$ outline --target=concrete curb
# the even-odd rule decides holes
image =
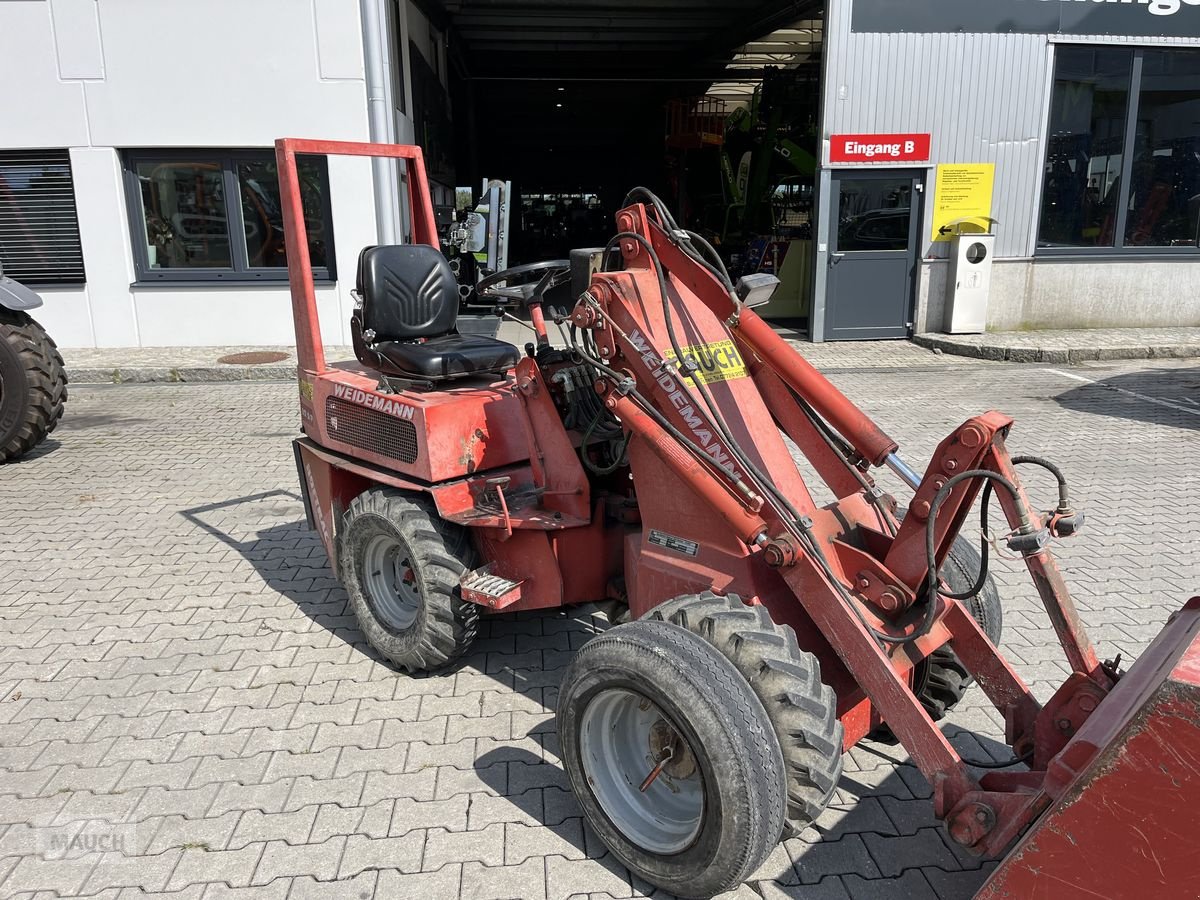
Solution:
[[[1200,357],[1200,344],[1133,345],[1100,347],[1056,348],[1040,347],[1033,343],[1027,345],[1005,346],[984,343],[960,342],[942,335],[924,334],[913,336],[912,341],[919,346],[949,354],[986,360],[1025,363],[1071,364],[1094,361],[1153,359],[1187,359]]]
[[[109,369],[67,367],[68,380],[73,384],[137,384],[160,383],[226,383],[252,381],[296,381],[298,368],[292,363],[254,366],[231,366],[227,365],[192,367],[172,367],[128,366]]]

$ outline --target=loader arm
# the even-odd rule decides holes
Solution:
[[[896,442],[748,308],[744,308],[718,265],[670,221],[662,206],[637,203],[619,212],[617,239],[624,268],[597,273],[571,313],[570,323],[589,336],[577,349],[602,373],[596,389],[633,438],[711,510],[713,543],[736,546],[778,573],[787,587],[787,598],[757,597],[782,622],[802,608],[865,694],[875,723],[885,719],[934,789],[935,810],[954,840],[974,853],[998,855],[1055,801],[1046,773],[1118,681],[1115,669],[1100,663],[1047,546],[1055,516],[1075,518],[1070,509],[1044,515],[1031,506],[1005,444],[1013,419],[993,411],[971,418],[940,444],[922,477],[907,476],[916,493],[904,518],[897,521],[895,501],[883,496],[868,473],[872,466],[890,465],[905,474]],[[998,494],[1011,530],[1009,545],[1023,556],[1074,673],[1044,708],[959,602],[938,590],[937,572],[981,491],[989,481]],[[915,665],[949,642],[1005,720],[1007,741],[1028,771],[975,775],[915,697],[910,681]],[[777,427],[782,427],[839,500],[818,508]],[[847,726],[847,745],[863,735]]]

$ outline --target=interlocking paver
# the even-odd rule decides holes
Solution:
[[[330,838],[320,844],[292,843],[284,841],[272,841],[266,844],[252,880],[253,885],[266,885],[277,879],[302,871],[320,881],[331,880],[336,876],[347,838],[339,836]]]
[[[650,889],[632,879],[585,827],[556,757],[553,714],[563,665],[606,620],[589,609],[522,614],[485,621],[475,650],[449,672],[414,679],[389,669],[363,644],[315,535],[305,528],[288,441],[295,430],[294,386],[249,384],[212,387],[148,386],[77,390],[53,446],[6,470],[0,484],[0,529],[15,536],[0,551],[0,895],[51,890],[127,900],[164,888],[174,900],[222,897],[627,897]],[[1137,655],[1175,607],[1200,587],[1200,483],[1186,475],[1200,417],[1028,366],[1019,369],[872,344],[869,353],[828,346],[810,351],[842,386],[903,443],[910,462],[926,458],[942,435],[978,409],[999,407],[1017,416],[1011,447],[1050,455],[1064,465],[1089,524],[1081,538],[1055,546],[1084,618],[1103,655]],[[753,890],[765,898],[969,897],[992,867],[953,849],[931,813],[928,785],[900,747],[868,743],[850,753],[836,799],[814,828],[776,850],[756,875]],[[1008,561],[995,563],[1009,625],[1002,645],[1039,698],[1047,699],[1065,672],[1051,629],[1026,577]],[[963,752],[1003,759],[1002,720],[974,688],[946,721],[947,734]],[[1185,368],[1159,363],[1095,366],[1079,372],[1184,406]],[[124,851],[45,859],[38,830],[125,829]],[[27,497],[53,491],[62,501],[53,507],[28,504]],[[1029,480],[1039,498],[1051,488],[1034,473]]]
[[[474,862],[463,864],[460,897],[464,900],[491,900],[495,898],[521,898],[525,900],[543,900],[546,896],[547,875],[545,862],[540,859],[531,859],[522,864],[514,866],[487,866]]]
[[[393,869],[407,873],[416,873],[422,870],[422,856],[426,848],[426,834],[422,831],[415,831],[400,837],[386,837],[376,838],[355,834],[346,838],[345,851],[341,859],[338,877],[347,877],[370,869]],[[447,861],[442,860],[440,865],[427,866],[428,870],[435,870]]]
[[[434,870],[445,864],[475,860],[489,866],[502,865],[505,861],[505,825],[497,823],[476,831],[453,832],[440,829],[430,829],[426,836],[423,868]]]
[[[225,882],[229,887],[248,886],[266,845],[259,843],[236,850],[207,850],[200,846],[189,847],[182,853],[165,889],[173,891],[195,884],[211,882]]]

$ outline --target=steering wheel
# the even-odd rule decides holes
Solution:
[[[525,304],[540,303],[545,292],[568,281],[570,276],[570,262],[566,260],[550,260],[515,266],[485,277],[476,284],[476,293],[479,298],[513,301]]]

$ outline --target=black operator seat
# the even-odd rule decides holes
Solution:
[[[357,284],[362,306],[352,316],[352,336],[356,357],[365,365],[385,375],[422,380],[439,381],[479,374],[500,373],[518,364],[520,352],[514,345],[486,336],[457,334],[456,325],[459,303],[458,285],[447,261],[440,251],[428,244],[367,246],[359,256]]]

